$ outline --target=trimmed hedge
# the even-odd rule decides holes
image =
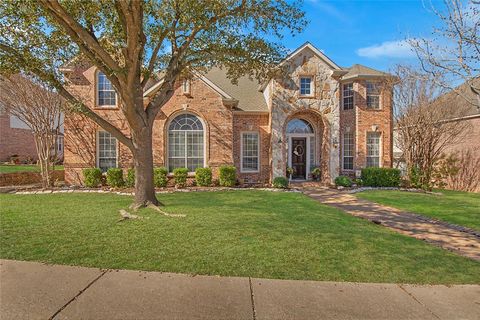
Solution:
[[[167,174],[168,176],[168,170],[164,167],[160,167],[158,168],[154,168],[154,186],[158,188],[162,188],[167,186],[168,180]]]
[[[212,183],[212,172],[211,168],[197,168],[195,171],[195,179],[198,186],[210,186]]]
[[[94,188],[98,187],[101,183],[102,173],[100,169],[98,168],[85,168],[87,169],[83,169],[82,173],[83,173],[85,187]]]
[[[335,178],[335,182],[334,180],[336,186],[351,187],[352,185],[352,180],[347,176],[339,176]]]
[[[219,182],[220,186],[227,187],[231,187],[235,186],[236,182],[236,168],[235,166],[231,166],[225,165],[227,166],[220,166],[219,171]]]
[[[125,186],[128,187],[134,187],[135,185],[135,170],[134,168],[130,168],[129,170],[128,168],[127,175],[125,181]]]
[[[175,185],[178,188],[182,188],[186,186],[187,182],[188,173],[188,169],[186,168],[177,168],[173,170]]]
[[[288,188],[289,181],[288,180],[286,177],[275,177],[272,184],[274,188],[280,188],[284,189]]]
[[[123,170],[119,168],[109,168],[107,172],[107,178],[106,180],[108,185],[112,187],[120,187],[124,186],[123,174]]]
[[[396,187],[400,186],[401,178],[401,173],[399,169],[391,168],[382,168],[370,167],[362,169],[361,177],[363,186],[378,187]]]

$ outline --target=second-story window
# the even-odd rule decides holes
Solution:
[[[344,110],[348,110],[353,109],[354,104],[354,100],[353,83],[346,83],[348,84],[343,84],[343,89],[342,93],[343,99],[343,108]]]
[[[97,77],[97,90],[98,106],[115,106],[116,104],[116,93],[110,81],[103,72],[98,72]]]
[[[366,86],[367,92],[367,108],[372,109],[380,109],[380,87],[378,83],[374,82],[367,82]]]
[[[311,96],[313,91],[311,85],[312,87],[312,77],[301,77],[300,80],[300,95],[305,96]]]

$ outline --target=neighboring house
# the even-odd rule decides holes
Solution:
[[[443,121],[462,122],[466,124],[463,132],[458,138],[458,143],[447,147],[444,154],[458,154],[469,151],[476,157],[480,159],[480,103],[467,84],[463,84],[453,90],[435,99],[435,103],[452,110],[452,112],[447,112]],[[405,171],[405,165],[402,156],[402,151],[398,146],[397,141],[394,145],[394,158],[395,166],[399,167]],[[480,87],[480,78],[476,78],[474,81],[475,86]],[[394,133],[394,140],[398,139],[397,130]]]
[[[391,75],[359,65],[348,68],[341,68],[310,43],[305,43],[280,63],[286,73],[261,85],[247,77],[242,77],[235,86],[227,77],[224,70],[215,68],[203,75],[193,71],[191,79],[181,79],[176,83],[174,95],[162,108],[156,119],[153,130],[153,146],[154,166],[166,166],[170,171],[178,167],[187,167],[192,172],[198,167],[210,167],[215,169],[222,165],[232,164],[237,167],[239,180],[244,183],[268,183],[276,176],[285,176],[287,167],[294,168],[293,178],[299,180],[311,180],[311,169],[321,167],[323,180],[329,182],[340,174],[354,176],[358,170],[367,166],[391,167],[392,163],[392,89],[386,85]],[[78,115],[70,115],[65,120],[65,165],[66,181],[73,184],[81,183],[83,168],[98,166],[104,171],[111,167],[129,168],[133,166],[131,153],[113,137],[88,119]],[[116,93],[107,78],[92,65],[84,61],[75,61],[62,69],[70,83],[70,90],[81,97],[94,111],[113,122],[127,134],[129,129],[119,108]],[[151,83],[144,93],[145,99],[149,99],[159,87],[159,83]]]
[[[8,113],[5,109],[0,107],[0,162],[5,162],[10,161],[12,157],[16,157],[21,162],[37,161],[37,154],[33,136],[31,131],[26,124],[16,117]]]

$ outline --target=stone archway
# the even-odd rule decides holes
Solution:
[[[293,147],[300,144],[300,150],[305,144],[305,170],[294,177],[300,180],[308,180],[312,179],[311,172],[315,167],[319,167],[322,172],[321,179],[326,182],[330,182],[330,126],[326,117],[315,110],[301,110],[284,116],[281,124],[277,128],[273,127],[272,121],[272,132],[276,133],[277,137],[272,140],[272,170],[273,176],[285,176],[287,168],[292,166],[292,160],[302,160],[294,155]],[[288,132],[288,124],[296,120],[300,122],[308,123],[311,127],[311,132]]]

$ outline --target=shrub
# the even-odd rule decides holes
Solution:
[[[353,186],[352,185],[352,180],[347,176],[339,176],[335,178],[335,182],[334,180],[336,186],[349,187]]]
[[[112,187],[121,187],[124,185],[123,174],[123,170],[119,168],[109,168],[107,172],[107,185],[108,185]]]
[[[195,179],[198,186],[210,186],[212,183],[212,172],[211,168],[197,168],[195,171]]]
[[[101,170],[98,168],[85,168],[87,169],[83,169],[83,173],[84,181],[85,186],[91,188],[95,188],[99,185],[101,184],[102,174]]]
[[[167,185],[168,179],[167,174],[168,176],[168,171],[165,167],[161,167],[159,168],[154,168],[154,183],[155,187],[161,188],[162,187],[166,187]]]
[[[288,179],[285,177],[275,177],[272,184],[274,188],[281,188],[283,189],[288,188]]]
[[[220,186],[229,187],[233,187],[236,183],[236,167],[234,166],[221,166],[219,169],[219,182]]]
[[[173,170],[175,185],[176,187],[181,188],[185,187],[187,182],[188,173],[188,169],[186,168],[177,168]]]
[[[134,168],[130,168],[129,170],[128,168],[127,175],[125,181],[125,186],[130,187],[134,187],[135,185],[135,172]]]
[[[314,179],[319,180],[321,176],[321,168],[317,167],[315,168],[311,171],[311,173]]]
[[[361,178],[364,186],[379,187],[399,187],[401,180],[401,173],[399,169],[389,168],[382,168],[371,167],[362,169]]]

